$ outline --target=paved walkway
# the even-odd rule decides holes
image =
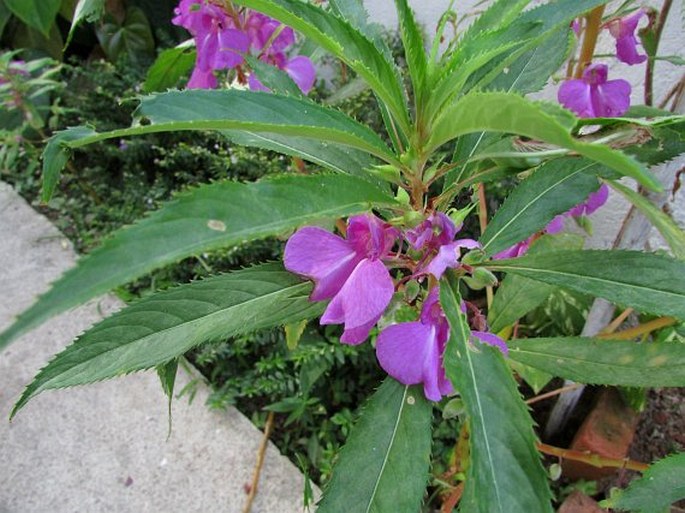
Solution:
[[[174,401],[174,424],[171,438],[167,441],[167,404],[155,374],[150,372],[79,388],[46,392],[35,399],[9,424],[6,420],[12,405],[23,388],[50,357],[106,313],[120,308],[122,303],[111,295],[53,319],[17,341],[0,355],[0,513],[83,513],[208,512],[237,513],[242,510],[262,433],[234,408],[224,412],[209,411],[204,404],[208,391],[202,384],[190,405],[185,397]],[[9,186],[0,182],[0,330],[5,329],[16,315],[32,303],[61,273],[75,264],[76,256],[67,240],[44,218],[23,201]],[[293,513],[302,511],[303,478],[297,469],[271,444],[267,451],[258,494],[252,513]],[[190,381],[188,375],[178,375],[177,391]]]

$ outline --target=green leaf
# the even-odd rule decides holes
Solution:
[[[654,165],[672,160],[685,152],[685,121],[671,126],[661,127],[657,127],[648,129],[652,139],[626,148],[625,152],[648,165]]]
[[[296,323],[285,324],[284,328],[286,339],[286,345],[289,351],[293,351],[296,349],[307,325],[308,319],[303,320]]]
[[[520,257],[515,259],[489,262],[485,264],[490,270],[501,271],[526,277],[606,299],[619,305],[632,307],[640,311],[664,315],[671,315],[685,320],[685,263],[665,256],[634,251],[620,251],[582,250],[580,251],[560,251]]]
[[[471,56],[452,60],[450,64],[444,66],[439,76],[433,77],[433,84],[430,85],[431,93],[425,108],[427,118],[433,120],[442,110],[444,106],[448,104],[461,93],[465,85],[471,76],[496,57],[521,44],[519,40],[513,40],[507,43],[477,53]]]
[[[371,40],[388,61],[392,63],[392,53],[384,37],[384,30],[382,26],[377,23],[369,21],[369,17],[362,0],[328,0],[328,5],[332,12],[344,19],[363,34],[370,40]]]
[[[397,163],[394,155],[377,134],[339,111],[319,106],[305,99],[279,96],[269,93],[235,90],[200,90],[194,89],[156,94],[144,97],[135,113],[138,123],[134,127],[102,133],[96,133],[84,127],[59,132],[51,138],[45,150],[43,168],[44,174],[43,201],[49,200],[55,184],[66,159],[63,155],[69,150],[104,140],[158,132],[185,130],[238,130],[252,137],[256,134],[278,134],[290,138],[303,137],[321,142],[320,148],[326,149],[328,144],[335,143],[371,153],[391,163]],[[314,153],[318,145],[307,145],[306,149]],[[330,156],[327,151],[321,160],[329,160]],[[55,156],[59,157],[57,163],[53,162]],[[292,141],[294,146],[298,146],[297,141]],[[290,139],[280,139],[286,143]]]
[[[143,92],[147,93],[160,92],[177,86],[178,82],[189,74],[195,62],[196,56],[196,52],[193,48],[187,47],[176,47],[162,51],[148,71],[143,86]]]
[[[17,48],[37,50],[40,54],[46,54],[56,60],[62,60],[63,42],[57,23],[53,24],[50,29],[47,37],[41,32],[28,25],[20,23],[10,32],[11,36],[9,44],[13,48]],[[29,103],[24,103],[30,110],[33,106]]]
[[[480,74],[470,79],[470,87],[524,93],[536,91],[545,85],[549,77],[559,69],[566,53],[559,50],[563,46],[568,52],[572,39],[569,30],[570,21],[587,11],[605,2],[605,0],[557,0],[537,8],[526,11],[513,22],[502,29],[484,33],[474,32],[478,37],[463,38],[469,43],[460,46],[454,69],[459,70],[463,65],[468,64],[469,55],[483,55],[494,50],[502,49],[479,66]],[[444,182],[444,189],[448,188],[456,181],[469,176],[472,166],[464,164],[448,174]],[[468,158],[479,155],[483,141],[487,141],[488,137],[481,134],[473,134],[475,142],[468,145]],[[503,8],[517,8],[514,2],[503,2]],[[495,3],[491,8],[494,16],[498,8]],[[518,40],[518,44],[511,43]]]
[[[546,227],[554,218],[586,200],[589,194],[597,190],[600,184],[596,176],[597,172],[602,170],[602,166],[586,159],[562,158],[549,161],[539,167],[510,193],[489,224],[480,239],[484,251],[489,255],[496,254],[523,240]]]
[[[172,413],[173,395],[178,368],[179,358],[174,358],[168,362],[157,366],[156,370],[163,390],[168,399],[167,403],[168,415],[168,429],[167,438],[170,437],[172,429]]]
[[[497,0],[478,16],[473,23],[465,33],[460,42],[462,43],[474,38],[480,34],[487,31],[495,31],[510,24],[521,12],[530,0]]]
[[[529,385],[535,394],[539,394],[544,388],[548,384],[554,379],[553,375],[535,368],[520,363],[509,358],[508,362],[509,366],[520,378],[524,380],[527,385]]]
[[[254,9],[274,18],[300,32],[343,61],[368,82],[376,93],[386,104],[404,132],[410,133],[410,124],[403,87],[398,73],[394,66],[372,41],[347,21],[312,4],[298,0],[236,0],[235,3]]]
[[[469,93],[452,106],[445,109],[433,128],[432,134],[428,144],[428,150],[432,151],[452,139],[471,132],[488,131],[518,134],[574,151],[586,157],[599,162],[623,175],[630,176],[651,189],[661,190],[662,186],[656,178],[633,159],[604,145],[588,143],[574,139],[570,133],[575,124],[576,118],[570,113],[555,105],[532,102],[514,94],[486,92]]]
[[[0,37],[3,35],[4,29],[11,16],[11,13],[4,3],[4,0],[0,0]]]
[[[529,23],[534,22],[540,25],[539,32],[545,32],[551,30],[560,25],[569,24],[575,18],[598,6],[608,3],[608,0],[554,0],[532,9],[524,11],[515,21],[515,23]]]
[[[250,68],[256,75],[263,85],[268,88],[270,92],[286,96],[304,97],[302,92],[290,76],[284,71],[275,66],[268,64],[261,60],[251,55],[246,55],[245,58]]]
[[[237,335],[259,329],[277,326],[321,313],[321,305],[312,303],[308,300],[311,284],[302,282],[298,277],[284,270],[280,264],[266,264],[188,284],[147,297],[104,320],[83,334],[42,369],[23,393],[12,412],[12,417],[33,397],[43,391],[91,383],[162,365],[204,342]]]
[[[553,31],[550,35],[517,58],[506,67],[506,72],[501,72],[491,81],[487,84],[487,89],[495,91],[514,91],[524,94],[538,91],[546,85],[550,76],[557,72],[567,57],[574,40],[569,27],[565,26]]]
[[[677,342],[651,342],[639,343],[631,341],[609,340],[576,337],[560,338],[542,338],[520,339],[509,341],[510,359],[550,373],[556,376],[584,383],[593,384],[647,387],[685,387],[685,344]]]
[[[658,208],[645,197],[629,188],[615,181],[606,182],[615,190],[619,192],[642,212],[642,213],[660,233],[671,249],[675,257],[681,260],[685,260],[685,234],[671,217]]]
[[[394,161],[395,157],[379,136],[370,129],[337,110],[319,106],[306,99],[285,97],[269,93],[235,90],[188,90],[184,91],[172,91],[143,98],[134,115],[152,122],[150,126],[183,123],[194,125],[207,124],[203,129],[238,129],[250,132],[266,132],[311,138],[328,142],[334,142],[364,150],[386,160]]]
[[[96,135],[96,132],[90,127],[83,126],[81,127],[73,127],[57,133],[51,137],[46,145],[42,155],[43,163],[42,186],[41,200],[46,203],[50,200],[59,180],[60,173],[67,163],[70,157],[70,153],[66,147],[69,142],[78,140]]]
[[[382,182],[369,175],[365,170],[378,162],[365,152],[342,145],[317,140],[270,133],[258,133],[242,131],[227,130],[220,132],[237,144],[265,149],[300,158],[324,167],[335,172],[350,174],[367,180],[379,186]]]
[[[633,480],[627,489],[619,492],[617,496],[602,502],[608,507],[619,510],[627,510],[639,513],[662,513],[669,510],[669,506],[679,500],[685,498],[685,453],[679,453],[660,460],[650,466],[641,479]]]
[[[544,302],[555,287],[535,280],[515,275],[508,275],[501,282],[488,313],[488,321],[491,331],[496,333],[509,326]],[[557,250],[568,249],[581,249],[584,242],[583,236],[568,234],[561,234],[557,235],[545,235],[533,243],[528,252],[529,256]]]
[[[157,371],[163,391],[169,399],[169,414],[171,411],[171,399],[173,398],[173,394],[178,367],[178,359],[174,358],[168,362],[161,364],[157,366]]]
[[[432,406],[418,386],[408,387],[400,384],[391,378],[387,378],[365,407],[338,459],[317,511],[319,513],[362,512],[374,513],[419,511],[429,474],[431,443]]]
[[[133,62],[137,62],[153,55],[154,49],[154,39],[149,22],[143,10],[137,7],[129,7],[126,11],[126,17],[120,25],[113,17],[109,17],[101,26],[96,29],[96,34],[101,47],[109,60],[116,63],[120,57],[124,55],[128,56]]]
[[[425,97],[428,92],[426,89],[426,83],[428,71],[428,63],[422,35],[420,29],[417,24],[413,12],[407,3],[407,0],[395,0],[395,3],[399,18],[400,28],[400,33],[402,40],[409,73],[412,83],[417,109],[421,109],[425,101]]]
[[[545,83],[548,77],[558,69],[566,54],[561,48],[569,50],[569,27],[570,21],[596,6],[606,2],[606,0],[554,0],[534,9],[527,10],[510,23],[503,23],[495,30],[483,31],[475,30],[473,34],[467,33],[458,47],[453,60],[456,69],[471,56],[510,44],[515,40],[518,44],[508,48],[481,68],[469,81],[466,90],[493,88],[500,88],[525,92],[528,87],[538,88]],[[547,62],[538,61],[540,66],[539,75],[535,76],[534,70],[528,68],[538,53],[547,54],[551,59]],[[549,40],[563,38],[556,47],[552,47]],[[512,5],[507,7],[513,9],[513,15],[521,9],[512,1]],[[499,79],[500,83],[491,88],[493,80]],[[535,51],[544,47],[543,52]],[[489,17],[495,17],[494,11]],[[516,85],[510,89],[511,83]]]
[[[6,7],[16,16],[28,26],[37,30],[47,38],[54,23],[61,4],[61,0],[3,0]]]
[[[600,185],[596,175],[605,169],[600,165],[588,160],[569,157],[549,161],[540,166],[511,192],[488,225],[480,240],[486,254],[493,255],[514,245],[546,227],[556,216],[562,214],[586,200],[589,194],[597,190]]]
[[[394,200],[364,180],[344,175],[288,175],[248,184],[225,181],[204,185],[181,194],[148,217],[133,225],[119,230],[101,246],[79,261],[77,267],[69,271],[0,337],[0,349],[7,345],[10,340],[53,315],[79,304],[148,273],[154,269],[193,255],[219,248],[232,246],[251,240],[285,233],[299,226],[326,219],[332,219],[369,210],[372,205],[395,205]]]
[[[84,21],[95,22],[104,16],[105,10],[105,0],[79,0],[74,11],[72,22],[67,39],[66,44],[68,46],[75,30],[78,25]]]
[[[444,356],[445,371],[463,399],[469,419],[471,456],[461,508],[470,513],[509,513],[552,512],[551,497],[545,473],[535,446],[533,423],[518,391],[514,379],[499,350],[470,339],[470,331],[465,317],[460,308],[461,299],[457,286],[443,282],[440,286],[440,302],[451,327],[450,337]]]

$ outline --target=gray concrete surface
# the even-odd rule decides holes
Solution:
[[[262,434],[235,408],[224,412],[209,411],[204,404],[208,391],[202,384],[192,404],[185,398],[174,400],[174,425],[171,439],[167,440],[167,404],[155,374],[148,372],[84,387],[43,393],[29,404],[10,425],[6,418],[22,389],[50,357],[106,313],[122,307],[121,302],[110,295],[52,320],[17,341],[0,355],[0,513],[48,513],[241,512],[246,496],[244,485],[249,484]],[[6,184],[0,183],[0,330],[8,326],[15,315],[23,310],[64,271],[75,264],[76,257],[68,241],[43,217],[36,213]],[[303,478],[297,469],[270,444],[267,453],[253,513],[294,513],[302,511]],[[177,391],[189,381],[189,376],[181,374]]]

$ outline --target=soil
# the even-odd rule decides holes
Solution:
[[[634,440],[628,454],[631,459],[647,463],[652,463],[672,453],[685,451],[685,388],[664,388],[649,390],[647,404],[640,417]],[[623,471],[598,483],[601,489],[607,492],[612,487],[624,487],[635,478],[639,477],[639,473],[628,471]],[[685,511],[685,499],[675,504],[673,511]]]

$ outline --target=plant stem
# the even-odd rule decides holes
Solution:
[[[685,89],[685,74],[683,74],[679,81],[671,88],[662,101],[659,105],[659,109],[665,109],[669,101],[673,100],[670,110],[673,113],[677,107]]]
[[[602,22],[602,17],[606,6],[602,5],[595,8],[586,15],[586,23],[581,51],[574,76],[581,79],[584,69],[591,63],[594,53],[598,37]]]
[[[545,454],[558,457],[561,459],[565,459],[582,462],[597,467],[606,467],[626,469],[642,472],[648,469],[650,465],[626,458],[624,459],[616,459],[606,458],[594,453],[561,448],[541,443],[536,441],[536,446],[539,451]]]
[[[672,5],[672,0],[664,0],[663,4],[654,28],[655,43],[654,44],[654,56],[656,56],[663,29]],[[647,60],[645,71],[644,103],[649,106],[653,106],[653,83],[654,67],[655,61],[651,58]]]
[[[676,324],[678,320],[672,317],[662,317],[637,326],[633,328],[627,329],[617,333],[602,333],[595,338],[615,340],[630,340],[650,333],[656,330]]]
[[[614,333],[618,328],[627,318],[634,310],[631,308],[627,308],[609,324],[604,328],[600,332],[601,335]]]
[[[533,404],[540,401],[550,398],[565,392],[573,390],[579,388],[584,385],[579,383],[575,383],[570,385],[562,387],[526,400],[526,404]]]
[[[461,498],[463,494],[465,483],[461,481],[457,486],[453,488],[451,492],[445,501],[444,501],[440,510],[440,513],[451,513],[457,505]]]
[[[487,227],[487,208],[485,192],[485,187],[482,182],[478,184],[479,212],[479,220],[480,224],[481,236],[485,231]],[[492,287],[486,287],[486,293],[488,310],[490,308],[493,300],[493,291]]]
[[[268,445],[268,440],[272,430],[274,422],[274,412],[269,412],[267,419],[263,437],[257,454],[257,462],[254,470],[249,493],[246,503],[241,513],[250,513],[254,499],[257,493],[257,491],[261,469],[263,465],[265,453]]]

